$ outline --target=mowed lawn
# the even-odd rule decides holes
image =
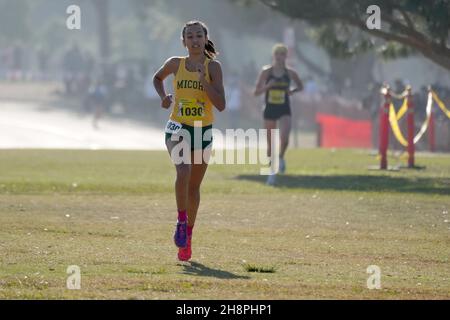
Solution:
[[[416,163],[427,167],[423,170],[369,171],[367,166],[377,164],[377,159],[365,150],[289,150],[287,157],[287,173],[279,178],[276,187],[266,186],[257,165],[210,165],[202,189],[202,200],[194,233],[192,263],[178,263],[172,237],[176,214],[175,200],[173,191],[174,171],[166,152],[150,151],[0,150],[0,299],[80,299],[328,299],[450,299],[450,155],[418,155]],[[81,290],[66,289],[67,267],[75,264],[81,268]],[[366,268],[376,264],[381,270],[381,289],[368,290]],[[271,272],[249,272],[248,265],[264,269]],[[398,159],[390,157],[391,164],[400,163]]]

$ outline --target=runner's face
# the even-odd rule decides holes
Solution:
[[[287,56],[286,52],[282,51],[276,51],[274,54],[274,61],[278,64],[284,64],[286,60]]]
[[[205,36],[203,29],[200,25],[194,25],[186,28],[185,33],[184,41],[183,41],[185,46],[190,54],[200,54],[204,52],[205,46],[207,39]]]

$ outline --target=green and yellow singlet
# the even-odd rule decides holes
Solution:
[[[214,122],[213,105],[199,79],[198,72],[191,72],[186,69],[186,57],[181,57],[178,69],[173,81],[174,93],[174,106],[171,114],[170,119],[189,126],[199,126],[195,121],[201,121],[201,127],[210,126]],[[206,58],[204,63],[206,80],[210,82],[208,67],[210,59]]]

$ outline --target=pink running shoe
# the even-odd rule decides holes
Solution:
[[[178,255],[178,259],[181,261],[186,261],[190,260],[192,253],[191,245],[192,239],[192,237],[188,237],[187,241],[187,245],[186,248],[179,248]]]
[[[174,236],[174,241],[177,247],[181,248],[185,248],[187,245],[187,223],[186,221],[180,222],[178,221],[176,226],[176,230]]]

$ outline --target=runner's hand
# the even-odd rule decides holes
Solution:
[[[161,103],[161,107],[165,109],[168,109],[171,105],[173,101],[172,94],[170,94],[166,95],[162,100]]]
[[[196,66],[196,71],[197,71],[199,76],[199,80],[201,80],[205,78],[206,76],[205,68],[203,64],[199,63]]]
[[[272,80],[269,80],[269,82],[267,82],[265,86],[266,90],[268,90],[272,88],[273,87],[274,87],[276,81],[274,79],[270,79]]]

